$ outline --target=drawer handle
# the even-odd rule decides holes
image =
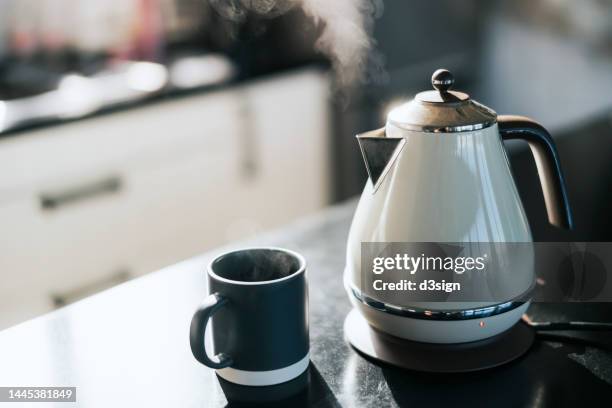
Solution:
[[[50,295],[54,306],[57,308],[61,307],[115,286],[127,281],[133,276],[128,269],[119,269],[110,275],[98,280],[89,283],[77,288],[73,288],[62,293],[56,293]]]
[[[41,208],[45,210],[52,210],[65,205],[79,201],[118,192],[121,189],[122,183],[120,178],[116,176],[109,177],[85,184],[76,186],[60,191],[55,192],[41,193],[39,197]]]

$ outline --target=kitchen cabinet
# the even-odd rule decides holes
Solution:
[[[229,241],[252,236],[323,207],[329,202],[327,75],[318,69],[306,69],[211,92],[175,98],[66,124],[33,130],[0,142],[0,329],[121,281],[153,271]]]

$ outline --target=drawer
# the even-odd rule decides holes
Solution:
[[[229,214],[233,213],[232,202],[219,199],[227,193],[231,177],[241,177],[231,161],[226,158],[193,157],[158,170],[135,172],[122,176],[122,186],[120,190],[90,201],[77,202],[50,210],[43,210],[34,200],[13,202],[0,208],[0,224],[6,227],[0,231],[0,270],[4,281],[0,289],[0,327],[51,310],[54,306],[54,299],[59,296],[69,301],[127,279],[153,271],[209,248],[217,239],[217,231],[222,231]]]
[[[55,180],[70,179],[76,174],[114,171],[117,166],[138,168],[155,165],[196,149],[205,150],[211,153],[225,150],[227,128],[232,128],[241,117],[243,108],[235,90],[225,91],[161,102],[132,109],[32,131],[0,141],[0,203],[20,196],[26,196],[34,190],[44,188]]]
[[[184,248],[205,247],[215,240],[214,234],[206,234],[206,228],[216,232],[220,227],[217,213],[232,211],[231,193],[241,177],[240,157],[234,154],[237,141],[236,132],[231,130],[225,134],[225,153],[212,153],[203,149],[186,152],[159,166],[126,170],[120,169],[106,175],[82,177],[79,182],[65,183],[61,188],[59,182],[37,195],[4,203],[0,207],[0,270],[4,276],[10,275],[0,291],[14,291],[33,290],[37,287],[44,288],[48,293],[65,292],[102,280],[122,270],[137,275],[157,269],[167,261],[175,262],[181,254],[191,255],[191,251],[182,249],[182,243],[186,241],[196,242]],[[200,239],[195,238],[194,224],[198,226]],[[159,241],[166,242],[166,249],[159,248]],[[148,247],[155,247],[156,251],[146,252]]]

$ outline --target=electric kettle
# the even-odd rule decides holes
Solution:
[[[390,112],[384,128],[356,135],[369,176],[355,212],[348,238],[344,284],[353,305],[374,328],[403,339],[434,343],[459,343],[484,339],[502,333],[517,323],[529,305],[529,294],[535,283],[533,259],[522,259],[506,278],[513,286],[513,295],[498,302],[410,302],[410,297],[399,305],[383,298],[372,299],[362,290],[363,275],[373,271],[361,265],[361,245],[365,242],[464,242],[520,243],[533,241],[529,226],[512,174],[503,141],[517,138],[527,142],[535,159],[550,223],[561,228],[572,229],[572,217],[558,155],[553,139],[543,126],[526,117],[501,115],[471,99],[467,94],[451,90],[455,77],[447,70],[439,69],[432,76],[433,90],[419,93],[411,100]]]

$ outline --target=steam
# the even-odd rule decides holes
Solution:
[[[374,23],[374,19],[382,13],[383,8],[381,0],[376,2],[365,0],[302,0],[302,7],[305,13],[313,18],[315,22],[323,24],[323,30],[317,41],[317,48],[332,60],[335,70],[339,74],[339,78],[346,84],[356,80],[363,80],[366,73],[367,61],[368,56],[375,44],[370,34]]]
[[[299,267],[296,259],[284,252],[273,250],[252,250],[246,253],[244,265],[244,280],[253,281],[265,281],[279,279],[288,276],[297,271]]]
[[[260,248],[262,249],[248,249],[231,252],[221,257],[213,263],[212,267],[215,273],[227,279],[246,282],[259,282],[279,279],[291,275],[299,270],[299,260],[289,253],[281,250]]]
[[[248,12],[253,12],[263,16],[272,18],[283,14],[295,7],[300,7],[315,23],[320,28],[321,32],[316,44],[316,48],[331,60],[334,70],[341,85],[348,85],[356,81],[362,82],[373,81],[378,82],[381,78],[383,61],[382,56],[375,51],[375,42],[371,36],[374,20],[382,15],[383,9],[383,0],[209,0],[212,7],[220,14],[226,18],[237,22],[244,21]]]

